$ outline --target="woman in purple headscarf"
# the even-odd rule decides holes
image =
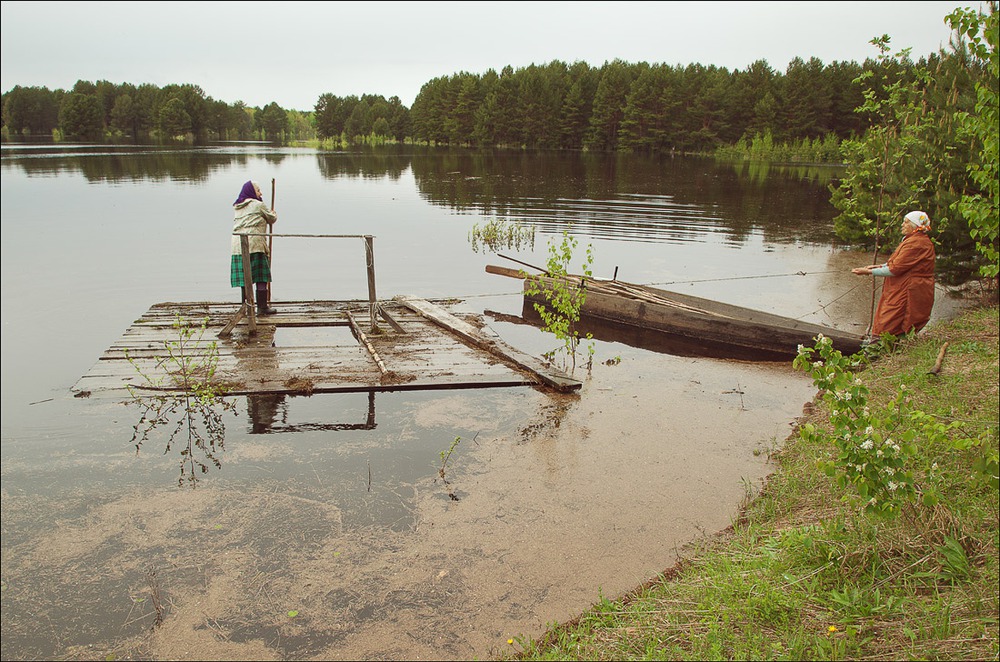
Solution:
[[[271,280],[268,247],[265,235],[268,225],[277,221],[276,213],[264,204],[259,186],[254,181],[248,181],[243,186],[238,197],[233,205],[235,213],[232,242],[231,271],[231,285],[242,289],[244,285],[243,261],[240,237],[234,234],[249,234],[250,267],[252,280],[256,288],[257,312],[261,315],[273,314],[277,311],[267,305],[267,285]]]

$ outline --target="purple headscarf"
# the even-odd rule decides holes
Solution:
[[[237,199],[233,204],[237,205],[248,199],[252,199],[262,201],[261,197],[257,194],[253,181],[247,181],[243,186]]]

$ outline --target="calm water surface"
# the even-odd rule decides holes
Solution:
[[[68,391],[130,323],[158,301],[235,301],[228,279],[232,203],[244,180],[256,179],[269,197],[273,177],[279,234],[374,234],[378,296],[460,297],[466,310],[521,313],[520,282],[485,273],[486,264],[516,266],[493,254],[473,251],[469,238],[473,226],[497,218],[537,227],[535,246],[502,251],[530,264],[545,265],[547,244],[566,231],[594,250],[594,275],[646,283],[863,332],[869,295],[846,272],[856,259],[833,249],[828,170],[752,170],[707,161],[595,155],[404,150],[347,154],[235,144],[192,149],[2,145],[2,299],[3,658],[104,656],[233,657],[486,656],[510,637],[584,610],[599,590],[635,585],[664,567],[677,543],[723,525],[743,490],[739,478],[767,473],[758,451],[698,445],[709,465],[687,468],[681,491],[699,494],[688,509],[653,529],[644,523],[664,513],[664,474],[644,473],[665,452],[655,447],[671,425],[673,438],[726,436],[697,414],[705,408],[731,431],[778,439],[811,391],[787,366],[762,367],[653,354],[612,341],[596,344],[598,366],[579,399],[561,403],[531,388],[242,400],[227,424],[226,449],[195,490],[177,487],[179,457],[150,441],[137,457],[129,442],[138,412],[121,403],[73,399]],[[367,291],[361,241],[277,238],[273,252],[273,300],[364,299]],[[552,533],[558,525],[594,530],[560,550],[493,543],[478,581],[452,585],[483,560],[481,541],[510,525],[509,541],[547,537],[531,532],[536,523]],[[669,394],[659,436],[646,430],[617,441],[616,416],[644,398],[651,383]],[[492,325],[509,342],[537,355],[556,343],[534,328],[498,322]],[[618,460],[631,477],[624,507],[591,490]],[[452,464],[462,512],[437,483],[441,454],[456,437],[462,438]],[[530,431],[561,421],[579,434],[535,442]],[[620,515],[603,523],[599,509],[587,514],[587,499],[610,502]],[[152,634],[154,597],[165,605],[166,622]],[[536,491],[530,500],[517,503],[500,484]],[[747,464],[723,471],[724,457],[736,454]],[[751,381],[762,389],[737,401]],[[619,516],[636,523],[626,536]],[[619,357],[617,369],[600,362]]]
[[[832,209],[826,200],[830,171],[772,171],[765,176],[703,161],[576,155],[405,152],[382,154],[317,153],[313,150],[239,146],[181,149],[98,146],[2,146],[4,437],[34,417],[24,406],[64,393],[126,326],[156,301],[234,300],[228,281],[228,248],[232,199],[246,178],[258,179],[270,199],[270,179],[275,179],[276,232],[302,234],[375,234],[378,296],[479,297],[517,292],[518,282],[484,273],[486,263],[517,266],[493,255],[473,252],[469,239],[470,228],[491,219],[512,220],[538,228],[534,250],[503,253],[544,266],[547,242],[566,230],[595,250],[594,274],[643,283],[684,283],[689,292],[808,318],[823,303],[816,293],[829,286],[830,276],[742,280],[734,277],[829,271]],[[360,241],[278,239],[274,257],[274,299],[364,298],[367,293]]]

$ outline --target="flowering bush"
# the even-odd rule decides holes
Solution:
[[[800,346],[793,366],[811,375],[829,408],[832,432],[807,423],[799,430],[802,438],[810,441],[833,442],[838,450],[833,460],[820,461],[820,466],[828,475],[835,476],[840,487],[853,487],[861,498],[864,511],[893,516],[905,505],[918,502],[931,507],[939,501],[940,470],[937,463],[928,460],[918,445],[931,449],[947,446],[968,447],[972,440],[949,441],[950,433],[961,425],[958,421],[947,424],[913,407],[905,384],[901,385],[892,401],[881,407],[869,403],[869,390],[853,371],[861,364],[858,355],[846,357],[832,347],[830,339],[819,335],[813,348]]]

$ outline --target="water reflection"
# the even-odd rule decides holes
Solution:
[[[702,342],[683,336],[626,324],[616,324],[598,318],[582,315],[575,326],[581,338],[586,337],[610,343],[620,343],[634,348],[681,357],[696,357],[764,362],[788,362],[788,353],[770,352],[763,350],[753,350],[733,345],[725,345]],[[520,317],[489,310],[484,313],[493,320],[515,324],[524,324],[543,329],[544,323],[530,301],[525,300]]]
[[[273,431],[276,423],[287,424],[288,411],[286,400],[287,396],[283,394],[256,394],[247,396],[247,410],[250,421],[250,434],[268,434]]]
[[[398,181],[410,166],[412,156],[404,153],[398,148],[385,148],[376,150],[367,150],[360,152],[317,153],[316,158],[318,170],[324,179],[333,180],[344,176],[371,179],[387,178],[392,181]]]
[[[459,212],[476,212],[506,220],[533,224],[542,232],[560,232],[568,226],[597,238],[633,241],[699,242],[705,235],[721,234],[730,245],[740,245],[753,232],[761,229],[768,240],[830,242],[833,238],[828,188],[840,170],[821,166],[778,166],[748,162],[729,163],[706,159],[595,153],[467,150],[395,146],[350,152],[334,152],[228,144],[194,148],[189,147],[94,145],[37,145],[3,144],[3,168],[19,168],[33,178],[79,172],[90,182],[157,181],[207,182],[214,171],[251,168],[251,162],[262,158],[273,167],[293,156],[313,155],[322,180],[350,177],[399,181],[410,170],[423,200]]]
[[[246,396],[248,416],[250,420],[249,434],[274,434],[294,432],[369,430],[374,430],[377,426],[375,412],[375,391],[368,391],[368,409],[363,422],[289,423],[288,396],[283,394],[255,394]]]
[[[234,166],[245,167],[252,157],[248,154],[234,154],[219,150],[203,149],[167,149],[160,147],[143,148],[107,146],[103,145],[25,149],[3,147],[5,167],[17,166],[30,177],[51,177],[66,173],[81,173],[89,183],[156,180],[204,182],[213,172]]]
[[[566,152],[489,152],[415,153],[412,164],[415,179],[423,197],[431,202],[459,210],[474,210],[508,220],[536,224],[541,231],[559,232],[569,225],[591,237],[635,241],[699,241],[706,235],[722,233],[729,244],[740,245],[753,231],[761,230],[770,241],[813,240],[826,242],[832,239],[831,210],[826,189],[803,180],[816,179],[816,169],[755,168],[755,177],[746,177],[747,164],[727,164],[705,159]]]
[[[133,436],[130,442],[135,448],[137,456],[162,429],[166,436],[163,455],[177,452],[180,472],[177,485],[195,487],[211,468],[221,469],[223,456],[226,449],[226,427],[222,419],[226,411],[236,413],[236,401],[221,398],[210,402],[203,402],[191,395],[171,393],[134,397],[126,404],[139,410],[138,420],[133,427]],[[278,393],[250,394],[246,396],[247,432],[252,435],[317,432],[368,431],[377,429],[374,390],[367,393],[367,410],[359,421],[289,422],[289,395]]]
[[[169,455],[173,449],[178,452],[180,474],[177,485],[197,486],[201,474],[207,474],[210,467],[221,468],[221,453],[225,451],[225,425],[223,416],[226,411],[235,412],[235,404],[222,398],[202,397],[192,393],[160,393],[153,395],[134,395],[128,404],[139,409],[139,418],[133,429],[131,444],[135,447],[137,457],[145,445],[163,429],[166,437],[163,455]]]

